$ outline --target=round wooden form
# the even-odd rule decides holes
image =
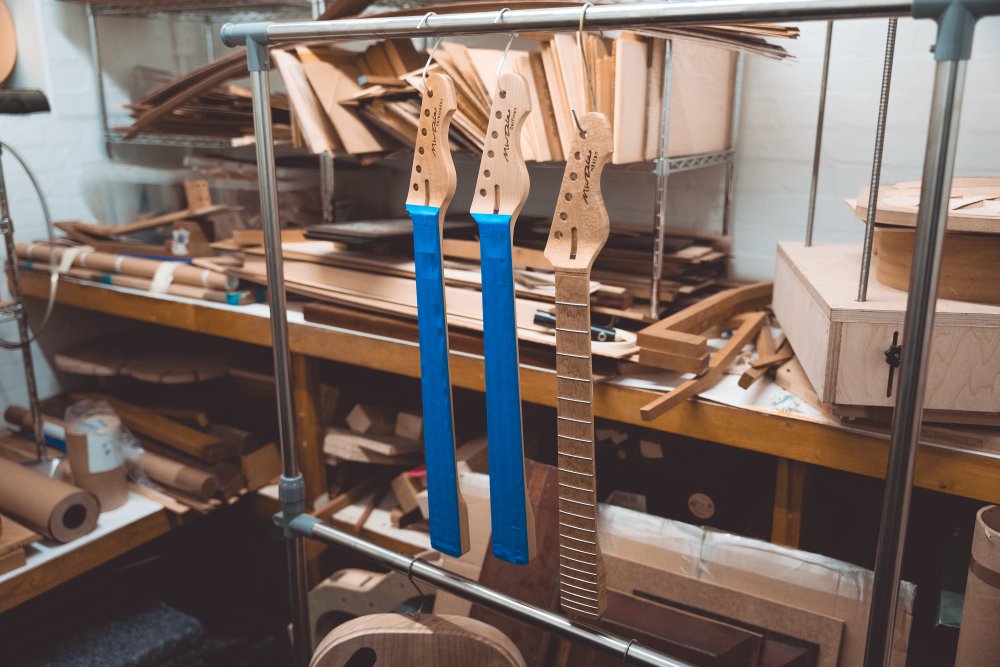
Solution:
[[[1000,234],[984,234],[947,232],[945,238],[941,264],[939,294],[940,298],[987,304],[1000,305]],[[904,291],[908,288],[915,234],[914,229],[876,227],[875,234],[877,256],[875,278],[882,284]]]

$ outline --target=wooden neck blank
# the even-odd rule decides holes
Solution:
[[[598,540],[598,516],[595,454],[589,278],[593,262],[609,236],[609,221],[601,193],[600,180],[603,169],[611,155],[611,128],[602,114],[590,113],[579,118],[583,132],[578,132],[572,144],[545,253],[555,270],[557,405],[560,599],[562,608],[572,615],[593,620],[599,618],[605,610],[606,589],[604,564]]]
[[[435,73],[428,76],[421,106],[407,205],[428,206],[446,210],[456,190],[457,179],[450,148],[449,135],[450,124],[457,108],[454,83],[447,75]]]
[[[521,133],[527,114],[531,112],[530,94],[525,79],[519,74],[507,73],[500,76],[497,92],[493,100],[487,129],[484,149],[471,208],[471,213],[504,214],[516,218],[527,199],[529,192],[529,178],[521,147]]]

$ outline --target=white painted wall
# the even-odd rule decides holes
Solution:
[[[757,58],[748,60],[736,177],[736,186],[733,271],[738,278],[767,278],[773,274],[775,247],[778,240],[803,240],[805,231],[825,28],[825,23],[802,24],[802,37],[789,48],[799,59],[793,63],[780,63]],[[841,200],[856,197],[860,187],[870,179],[887,22],[883,20],[842,21],[835,24],[815,225],[814,242],[861,243],[864,225],[855,219]],[[929,52],[935,36],[935,25],[929,21],[900,20],[884,153],[883,183],[920,179],[935,65]],[[1000,166],[1000,18],[980,21],[968,70],[955,175],[998,175]]]

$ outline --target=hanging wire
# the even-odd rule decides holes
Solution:
[[[506,46],[496,69],[497,93],[503,95],[503,91],[500,90],[500,75],[510,49],[513,42],[516,37],[516,33],[510,33]]]
[[[432,62],[435,54],[443,38],[439,36],[434,43],[422,72],[422,83],[425,91],[427,91],[427,85],[428,69]],[[425,26],[430,17],[436,15],[436,12],[431,11],[423,16],[416,29],[419,30]]]
[[[597,110],[597,101],[594,83],[584,48],[584,43],[583,36],[585,19],[587,10],[594,5],[588,1],[582,7],[578,26],[577,37],[577,42],[581,63],[581,68],[590,91],[592,104],[595,111]],[[571,113],[575,123],[582,136],[586,134],[579,122],[576,110],[571,107]]]
[[[48,205],[42,189],[34,173],[23,156],[12,146],[0,140],[0,147],[11,154],[20,164],[36,192],[40,203],[46,227],[50,253],[49,262],[49,293],[46,308],[41,323],[34,329],[34,333],[28,339],[14,343],[0,338],[0,349],[18,349],[29,345],[37,340],[48,323],[54,307],[59,279],[58,265],[55,259],[55,251],[56,239],[54,235],[52,219]],[[13,234],[13,226],[8,220],[9,233]],[[25,318],[26,313],[22,312],[17,316]],[[12,263],[17,261],[16,257],[9,258]]]

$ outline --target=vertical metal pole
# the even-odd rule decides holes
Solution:
[[[89,33],[89,44],[94,68],[95,80],[101,124],[101,130],[107,156],[112,157],[111,146],[107,139],[107,135],[109,124],[105,96],[105,92],[103,76],[103,70],[98,33],[97,19],[93,5],[88,2],[86,9]]]
[[[654,223],[654,239],[649,314],[654,321],[659,318],[660,289],[662,277],[667,207],[667,186],[670,168],[668,151],[669,141],[670,90],[672,74],[672,44],[670,40],[664,40],[664,59],[663,97],[661,115],[661,132],[658,157],[656,163],[657,196]]]
[[[875,145],[871,176],[861,270],[859,282],[858,301],[862,302],[866,301],[869,277],[878,193],[881,177],[884,141],[893,65],[898,18],[890,18],[888,24],[883,73],[876,131]]]
[[[287,319],[277,195],[270,101],[269,58],[266,46],[248,38],[247,44],[253,103],[263,231],[278,412],[279,442],[282,455],[283,472],[278,489],[286,514],[290,503],[298,506],[300,513],[304,504],[304,483],[299,470]],[[296,667],[307,667],[312,650],[311,633],[308,621],[307,591],[308,587],[304,539],[285,530],[289,576],[288,580],[293,630],[293,647]]]
[[[829,70],[831,51],[833,27],[833,21],[829,20],[827,24],[822,72],[820,88],[820,93],[814,151],[811,178],[811,182],[805,242],[806,247],[812,245],[818,182],[825,114]]]
[[[320,190],[323,222],[327,224],[336,222],[335,174],[335,159],[333,155],[322,154],[319,156]]]
[[[745,54],[741,52],[737,55],[736,68],[733,89],[732,119],[730,133],[729,147],[732,152],[726,165],[725,184],[725,190],[722,221],[722,235],[729,235],[730,223],[734,191],[735,161],[736,157],[735,151],[738,139],[742,108],[742,98]]]
[[[211,17],[205,17],[206,52],[208,61],[212,61],[216,59],[215,46],[215,33],[214,31]]]
[[[33,435],[36,446],[37,460],[40,464],[49,461],[43,435],[43,423],[34,368],[26,313],[23,306],[22,295],[20,287],[17,257],[15,249],[13,224],[10,214],[2,162],[2,145],[0,145],[0,233],[4,238],[6,257],[6,266],[9,283],[8,289],[15,304],[15,314],[24,370],[32,422]]]
[[[879,536],[864,667],[889,666],[902,560],[904,549],[918,439],[922,418],[926,377],[924,370],[928,358],[936,305],[941,252],[944,236],[966,67],[965,60],[944,60],[937,63],[925,157],[908,299],[903,332],[904,338],[896,405],[894,412],[881,527]]]

